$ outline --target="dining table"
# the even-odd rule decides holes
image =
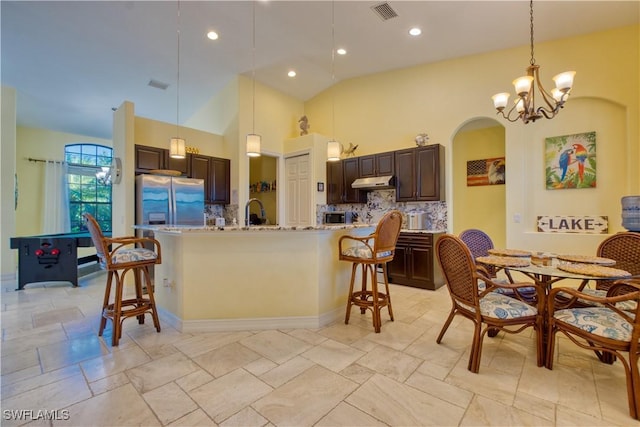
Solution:
[[[554,284],[571,278],[584,284],[589,281],[607,281],[633,277],[626,271],[614,268],[616,261],[607,258],[573,255],[541,254],[529,251],[505,249],[504,250],[496,249],[486,256],[476,258],[476,262],[480,264],[487,264],[502,268],[506,271],[516,271],[523,274],[533,281],[534,285],[543,289],[544,300],[541,305],[543,320],[543,345],[546,353],[548,338],[548,319],[547,298]],[[614,362],[615,358],[596,353],[601,361],[610,364]]]

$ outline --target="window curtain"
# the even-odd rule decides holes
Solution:
[[[67,188],[67,168],[66,163],[61,162],[47,161],[45,164],[45,169],[43,187],[44,194],[42,224],[42,230],[43,234],[66,233],[70,231],[69,204]]]

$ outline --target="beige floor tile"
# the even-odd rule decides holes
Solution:
[[[332,410],[315,425],[317,427],[328,427],[339,426],[350,427],[384,426],[387,425],[354,407],[348,404],[341,402],[337,407]]]
[[[421,360],[385,346],[380,345],[359,359],[357,363],[376,372],[401,382],[405,381],[416,369],[422,362]]]
[[[348,397],[346,402],[369,414],[376,414],[376,417],[386,424],[393,425],[415,426],[422,425],[457,425],[461,420],[464,414],[464,409],[425,393],[414,388],[397,382],[380,374],[376,374]]]
[[[155,389],[142,395],[147,403],[159,419],[163,425],[170,423],[190,413],[198,408],[194,401],[177,385],[172,382]]]
[[[260,376],[260,379],[274,388],[282,385],[303,372],[315,365],[315,364],[306,358],[299,356],[297,356],[280,365]]]
[[[100,357],[81,363],[81,366],[89,382],[93,382],[98,380],[124,371],[146,363],[151,360],[145,352],[137,346],[133,346],[125,349],[120,349],[104,356]]]
[[[15,410],[22,409],[38,411],[39,410],[54,410],[67,408],[75,403],[80,402],[91,397],[91,392],[87,385],[83,376],[78,374],[13,396],[6,399],[3,398],[2,405],[3,410]],[[3,426],[16,425],[13,421],[3,420]]]
[[[196,426],[201,427],[210,426],[214,427],[218,425],[201,409],[198,409],[171,423],[167,426],[174,427],[183,427]]]
[[[132,384],[140,393],[144,393],[167,383],[196,371],[201,368],[196,363],[179,352],[178,354],[172,355],[143,364],[131,369],[127,370],[126,373]]]
[[[259,376],[277,367],[278,365],[270,360],[263,357],[245,365],[243,368],[254,375]]]
[[[318,421],[356,388],[357,384],[342,377],[322,367],[316,366],[311,368],[257,401],[252,405],[260,414],[276,425],[310,426]]]
[[[236,414],[230,417],[219,425],[226,427],[258,427],[267,425],[269,421],[263,417],[251,407],[247,407]]]
[[[36,328],[54,323],[62,323],[80,319],[84,317],[81,311],[75,306],[64,308],[42,312],[32,314],[33,327]]]
[[[333,340],[329,339],[303,353],[302,356],[335,372],[341,371],[362,357],[365,353],[349,346]]]
[[[430,376],[418,371],[412,374],[404,383],[433,396],[453,404],[462,408],[467,408],[474,395],[472,392],[454,386],[436,378]]]
[[[469,406],[460,425],[463,426],[477,426],[481,425],[490,426],[552,426],[553,422],[549,420],[518,409],[511,406],[508,406],[481,396],[476,396]]]
[[[261,332],[241,340],[240,343],[276,363],[281,364],[306,350],[311,347],[308,343],[278,331],[261,331]]]
[[[242,331],[244,332],[218,332],[195,335],[191,337],[174,344],[181,352],[190,357],[195,357],[199,355],[224,346],[231,343],[240,341],[242,339],[251,336],[253,333]]]
[[[382,328],[380,333],[371,333],[365,338],[382,345],[390,347],[397,350],[403,350],[410,345],[426,332],[425,331],[411,325],[399,322],[390,322]]]
[[[206,371],[202,369],[199,369],[191,373],[175,380],[176,384],[184,390],[188,392],[209,382],[215,379],[214,377]]]
[[[261,358],[259,354],[238,343],[232,343],[225,346],[200,355],[193,358],[195,362],[215,377],[220,377],[234,370]]]
[[[239,369],[193,390],[189,394],[194,401],[218,424],[222,422],[228,418],[263,396],[271,392],[272,388],[252,375],[242,369]]]
[[[344,322],[338,322],[320,330],[319,334],[330,339],[349,345],[365,337],[371,333],[371,331],[368,324],[366,328],[363,328],[353,324],[345,325]]]
[[[69,420],[65,422],[54,423],[54,425],[87,426],[103,426],[107,427],[118,426],[152,426],[161,425],[157,418],[131,384],[127,384],[118,388],[88,399],[69,407]]]
[[[43,371],[44,372],[50,371],[108,354],[108,351],[99,338],[95,335],[87,335],[69,340],[42,346],[38,350]]]
[[[144,325],[126,321],[119,347],[110,346],[110,324],[103,338],[96,338],[105,279],[104,273],[82,277],[78,289],[65,284],[34,284],[17,293],[15,281],[1,281],[0,318],[2,329],[2,408],[48,409],[54,407],[70,409],[72,418],[69,422],[56,421],[52,425],[161,425],[183,426],[250,425],[274,427],[284,425],[472,425],[640,426],[640,422],[629,418],[624,371],[620,362],[610,365],[599,363],[592,352],[580,348],[560,335],[557,340],[554,370],[536,367],[533,330],[485,339],[480,372],[472,375],[467,369],[473,324],[460,316],[455,317],[441,344],[434,342],[451,308],[447,289],[434,291],[391,285],[396,322],[384,318],[381,334],[373,334],[370,311],[363,316],[354,308],[349,326],[341,319],[323,328],[192,333],[181,333],[163,322],[161,334],[156,332],[149,317]],[[92,349],[99,341],[106,352],[81,362],[66,353],[70,342],[80,343],[88,338]],[[84,317],[33,327],[32,315],[41,323],[75,316],[76,308]],[[24,425],[31,427],[50,426],[49,420],[37,420]],[[69,362],[68,366],[42,373],[41,362],[49,369]],[[3,427],[22,423],[3,419]],[[216,378],[199,364],[222,376]],[[422,362],[411,372],[415,360]]]
[[[124,372],[121,372],[116,374],[96,381],[88,384],[95,396],[130,383],[129,379]]]

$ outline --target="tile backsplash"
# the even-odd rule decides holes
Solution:
[[[431,202],[396,202],[394,189],[388,190],[375,190],[367,192],[367,204],[361,204],[317,205],[317,213],[316,224],[322,224],[323,212],[340,211],[349,211],[357,213],[361,222],[372,223],[377,223],[382,216],[390,209],[397,209],[404,214],[417,211],[427,213],[427,229],[432,230],[447,230],[447,205],[445,201]],[[403,227],[406,227],[406,215],[405,215]]]
[[[398,209],[404,214],[417,211],[427,213],[427,229],[440,231],[447,230],[447,205],[445,201],[433,202],[396,202],[394,189],[388,190],[374,190],[367,192],[367,204],[317,205],[316,225],[321,225],[323,221],[323,213],[334,211],[348,211],[357,212],[360,222],[371,223],[377,223],[384,214],[391,209]],[[205,205],[205,211],[208,221],[212,221],[219,216],[225,218],[227,224],[232,224],[233,219],[238,217],[238,205],[231,204],[226,206],[218,205]],[[402,225],[406,229],[406,214]]]

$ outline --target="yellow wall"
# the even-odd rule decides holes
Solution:
[[[15,197],[16,153],[16,90],[10,87],[2,86],[0,98],[1,102],[0,145],[0,279],[10,279],[14,277],[16,261],[15,250],[10,249],[10,238],[15,236],[16,222]]]
[[[556,118],[528,124],[512,123],[499,119],[505,125],[505,152],[509,173],[506,187],[506,246],[594,254],[602,235],[550,235],[536,232],[536,216],[556,213],[570,215],[608,215],[612,232],[620,231],[620,196],[640,193],[640,177],[635,166],[640,162],[639,98],[640,26],[635,25],[598,33],[544,43],[536,44],[536,61],[540,65],[543,83],[552,86],[551,77],[564,70],[577,70],[574,90],[565,107]],[[517,48],[371,75],[347,80],[317,96],[305,103],[305,113],[317,132],[331,136],[335,126],[335,137],[343,143],[359,144],[358,156],[414,146],[413,137],[420,132],[428,132],[431,142],[443,144],[446,150],[446,178],[450,228],[455,227],[452,214],[457,208],[453,194],[453,174],[463,173],[453,169],[452,142],[459,129],[469,122],[479,118],[493,118],[495,114],[490,97],[497,92],[512,91],[511,80],[523,74],[529,58],[528,45]],[[597,131],[600,149],[598,153],[598,189],[545,191],[542,164],[545,137],[592,131]],[[335,95],[335,124],[332,120],[332,107]],[[513,221],[516,214],[523,216],[520,223]]]
[[[465,229],[476,228],[485,231],[492,239],[496,247],[505,247],[506,241],[506,212],[505,185],[467,186],[466,179],[466,169],[467,161],[499,157],[504,157],[505,153],[504,140],[504,126],[495,126],[482,129],[465,131],[463,129],[455,135],[452,145],[452,164],[454,173],[452,175],[452,191],[456,208],[453,214],[453,226],[449,228],[457,235]],[[507,163],[507,175],[509,172],[509,168]]]
[[[28,161],[28,158],[51,160],[64,160],[64,148],[66,144],[83,143],[93,143],[111,147],[112,143],[108,140],[35,128],[18,127],[16,133],[17,137],[16,154],[16,167],[18,176],[19,194],[19,201],[16,213],[16,231],[15,235],[20,236],[36,235],[42,233],[43,195],[44,163]]]

